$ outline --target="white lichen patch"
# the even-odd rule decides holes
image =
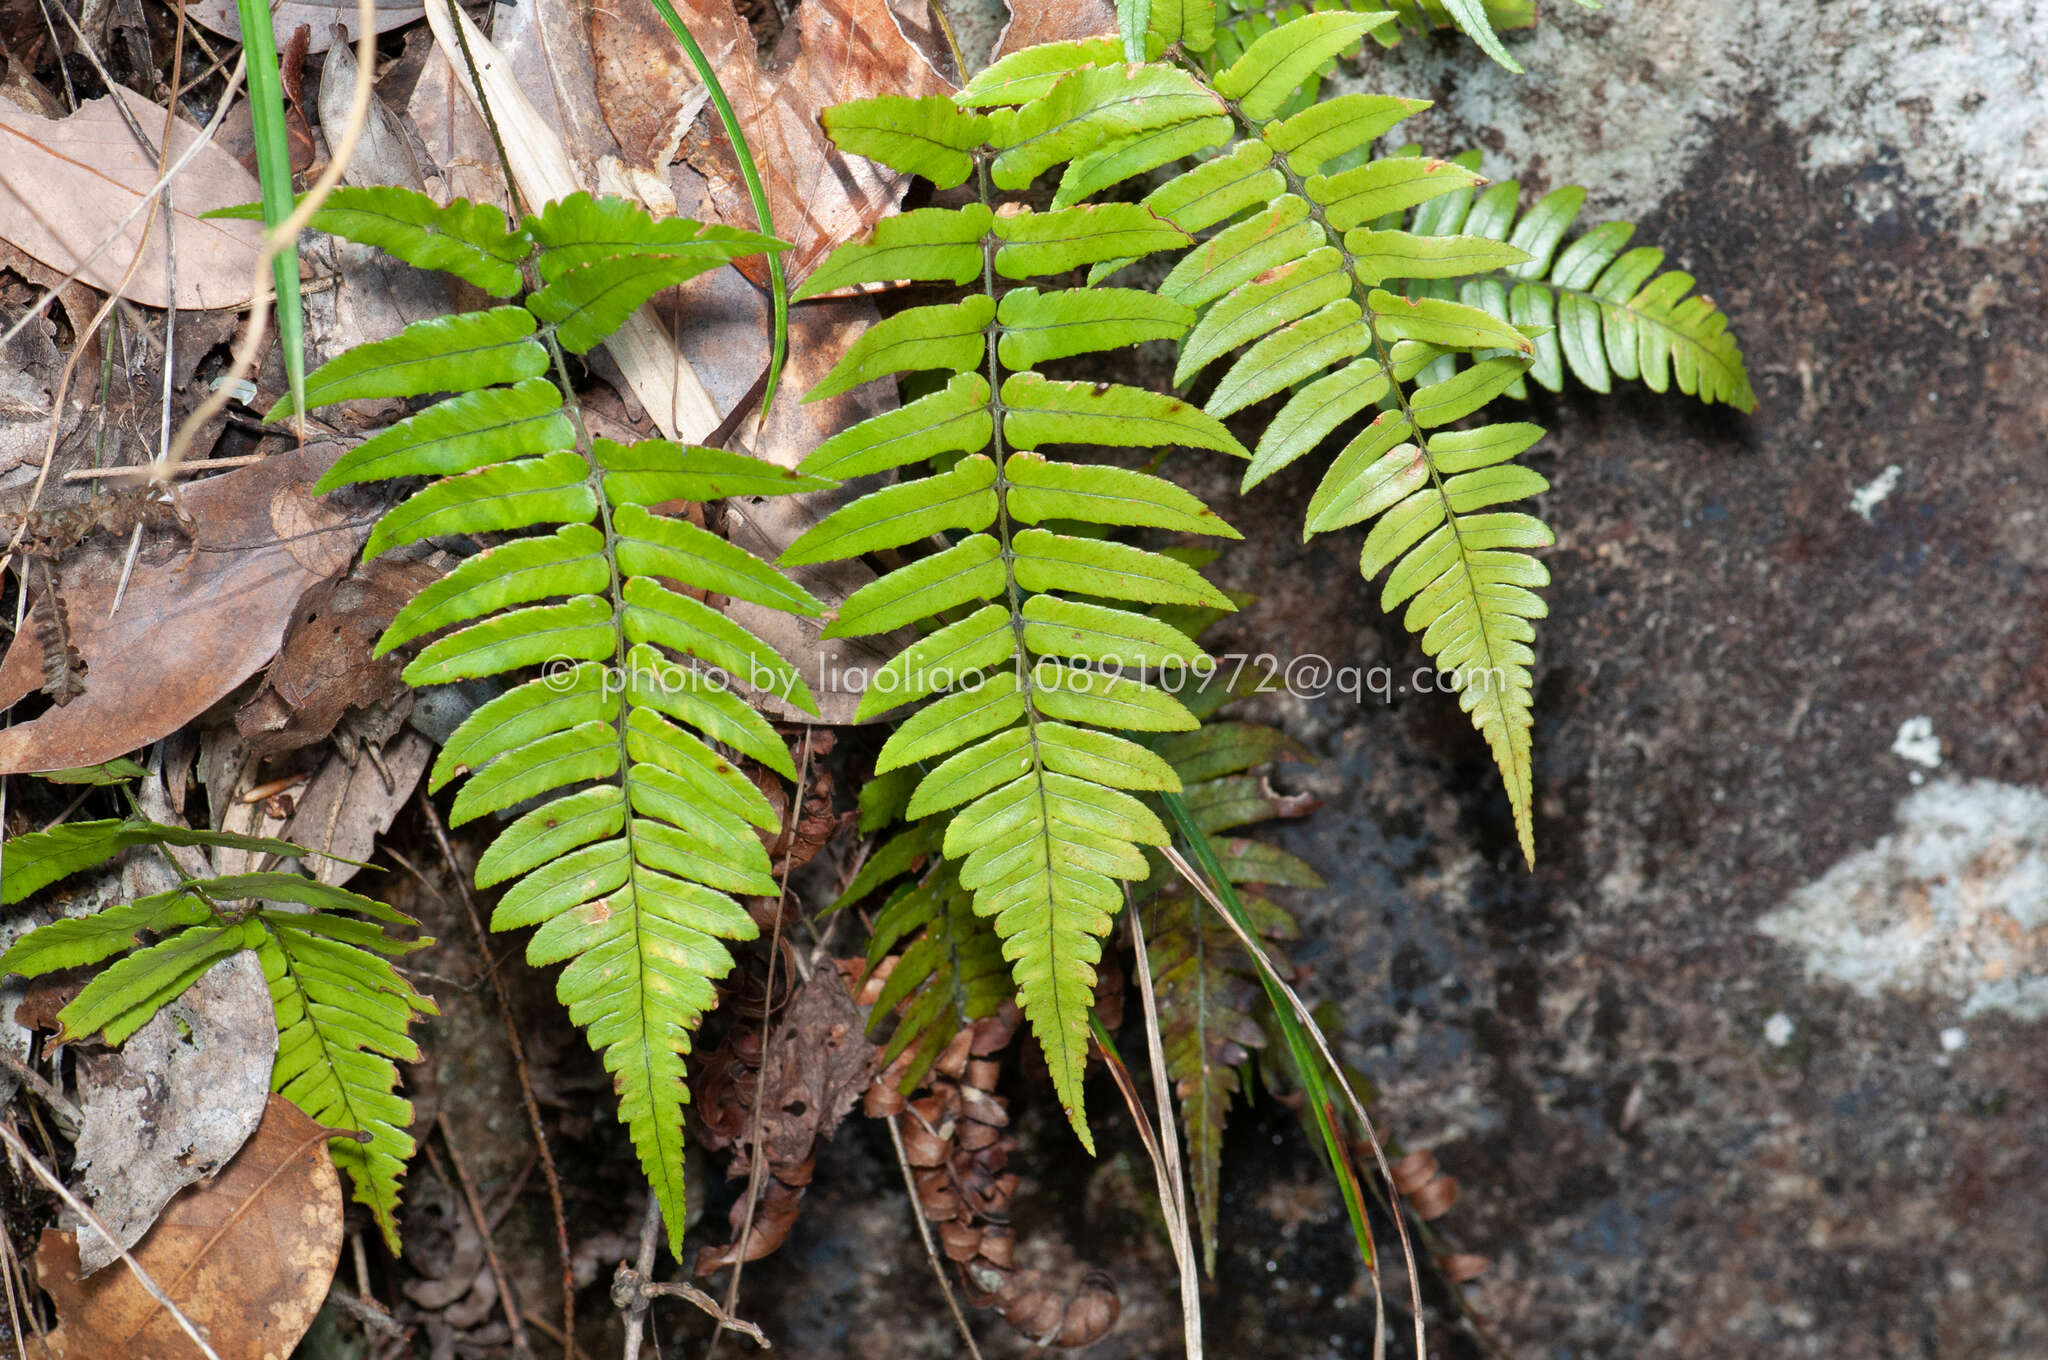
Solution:
[[[1900,465],[1892,464],[1870,482],[1852,491],[1850,506],[1855,513],[1868,522],[1872,519],[1875,508],[1891,495],[1899,483],[1903,470]]]
[[[1907,796],[1897,809],[1898,831],[1843,860],[1757,923],[1762,932],[1803,952],[1807,976],[1847,985],[1868,998],[1885,992],[1945,998],[1958,1002],[1963,1018],[1998,1009],[2028,1019],[2048,1018],[2048,797],[2035,790],[1984,780],[1941,780]]]
[[[1971,245],[1999,241],[2038,222],[2048,183],[2048,14],[2040,0],[1843,0],[1813,5],[1698,4],[1695,0],[1619,0],[1595,15],[1572,6],[1545,7],[1537,31],[1509,38],[1530,73],[1522,78],[1495,67],[1470,46],[1409,44],[1366,66],[1361,85],[1402,94],[1451,93],[1446,105],[1407,126],[1431,151],[1448,151],[1486,138],[1489,171],[1589,185],[1593,211],[1629,216],[1647,213],[1681,182],[1719,124],[1756,102],[1800,135],[1805,169],[1869,168],[1851,181],[1851,203],[1864,219],[1927,206]]]
[[[1939,768],[1943,764],[1942,743],[1934,729],[1931,716],[1917,715],[1902,722],[1890,749],[1894,755],[1929,769]]]

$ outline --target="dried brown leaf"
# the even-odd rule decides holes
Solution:
[[[797,7],[769,66],[757,59],[755,37],[728,0],[678,0],[677,10],[717,72],[765,179],[776,235],[793,245],[782,261],[793,283],[835,246],[859,234],[900,202],[905,178],[865,158],[848,158],[831,146],[817,117],[832,104],[877,95],[921,95],[951,92],[951,85],[904,33],[884,0],[808,0]],[[590,12],[598,97],[614,135],[630,156],[646,156],[645,169],[666,170],[651,158],[673,153],[674,119],[693,99],[697,82],[664,24],[644,0],[597,0]],[[756,219],[740,169],[714,114],[701,111],[685,133],[679,155],[706,178],[710,214],[729,225],[753,227]]]
[[[343,1230],[342,1197],[323,1129],[281,1096],[271,1095],[260,1128],[215,1181],[189,1188],[174,1199],[136,1251],[137,1259],[187,1317],[204,1329],[221,1360],[277,1360],[290,1355],[322,1305],[337,1261]],[[55,1305],[61,1322],[45,1339],[55,1360],[197,1360],[200,1351],[126,1269],[79,1279],[77,1239],[70,1231],[46,1231],[36,1257],[40,1282]]]
[[[1109,0],[1012,0],[1010,20],[999,37],[991,62],[1028,47],[1045,43],[1117,34],[1118,28],[1115,10]]]
[[[72,116],[53,123],[0,101],[0,237],[53,269],[71,272],[136,205],[158,177],[158,152],[140,148],[117,112],[111,95],[87,102]],[[203,309],[241,307],[248,302],[262,227],[255,222],[200,219],[210,209],[255,201],[259,192],[256,180],[220,147],[202,149],[178,178],[175,200],[176,306]],[[118,285],[155,214],[140,214],[81,274],[86,283],[107,291]],[[161,308],[170,301],[160,237],[155,249],[146,250],[124,293],[133,302]],[[132,90],[116,89],[151,138],[162,136],[166,111]],[[198,130],[183,119],[172,119],[170,156],[175,160],[198,136]]]
[[[191,545],[161,543],[138,563],[121,610],[109,617],[125,544],[72,553],[60,572],[73,638],[89,669],[84,696],[0,733],[0,773],[35,772],[101,763],[154,741],[183,725],[233,690],[275,654],[300,599],[308,589],[346,567],[369,527],[311,493],[312,484],[340,451],[331,443],[290,452],[183,490],[179,500],[193,532]],[[41,631],[25,627],[0,661],[0,705],[13,703],[40,683]]]
[[[236,711],[234,722],[255,756],[268,758],[326,739],[347,712],[387,702],[408,691],[401,677],[403,658],[395,654],[373,659],[374,646],[397,613],[417,592],[441,577],[442,569],[430,563],[379,558],[336,580],[316,584],[301,597],[286,639],[257,693]]]

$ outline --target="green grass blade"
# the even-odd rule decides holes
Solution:
[[[1328,1161],[1337,1177],[1358,1250],[1369,1269],[1374,1266],[1374,1250],[1366,1219],[1362,1188],[1350,1155],[1348,1143],[1337,1123],[1337,1105],[1325,1081],[1323,1060],[1280,989],[1278,980],[1255,958],[1259,976],[1302,1081]],[[1166,791],[1157,795],[1178,837],[1183,841],[1227,912],[1247,934],[1256,929],[1221,866],[1206,834],[1200,828],[1181,794]]]
[[[749,192],[760,233],[775,236],[768,199],[745,134],[714,69],[669,0],[649,0],[685,52],[708,91],[733,150]],[[764,419],[772,404],[786,356],[788,323],[788,286],[778,254],[771,252],[767,256],[773,316],[770,366],[762,397]],[[245,7],[255,0],[239,0]]]
[[[251,109],[263,218],[266,228],[274,228],[296,209],[279,66],[269,6],[262,0],[237,0],[246,59],[248,93]],[[289,248],[278,251],[273,262],[279,342],[295,411],[305,411],[304,323],[297,251]]]

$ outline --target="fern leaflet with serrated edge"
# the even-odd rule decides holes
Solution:
[[[905,371],[953,374],[944,389],[832,437],[807,459],[803,470],[842,477],[944,459],[945,470],[901,480],[838,509],[796,541],[782,559],[798,565],[917,545],[944,534],[947,547],[903,564],[845,601],[829,631],[864,636],[923,621],[937,625],[876,672],[858,707],[861,717],[916,704],[882,750],[877,773],[919,769],[903,810],[912,819],[950,813],[939,847],[995,933],[1071,1124],[1092,1151],[1081,1094],[1096,962],[1127,882],[1148,872],[1140,846],[1165,843],[1165,827],[1136,794],[1180,785],[1169,765],[1122,733],[1194,728],[1196,719],[1161,688],[1099,668],[1187,665],[1201,653],[1185,635],[1130,606],[1162,601],[1230,607],[1196,572],[1160,554],[1062,531],[1069,526],[1138,526],[1236,536],[1196,498],[1151,474],[1048,457],[1045,446],[1072,443],[1246,452],[1216,420],[1178,399],[1122,384],[1053,381],[1031,367],[1049,356],[1100,353],[1185,332],[1193,311],[1148,295],[1052,287],[1039,281],[1096,263],[1186,245],[1191,238],[1146,208],[1123,203],[1040,209],[996,199],[995,188],[1019,189],[1112,138],[1223,109],[1218,99],[1177,68],[1113,65],[1091,68],[1022,105],[982,116],[944,101],[865,101],[836,108],[825,123],[843,147],[909,172],[939,161],[952,183],[975,179],[978,201],[961,209],[928,209],[834,253],[801,293],[865,283],[978,276],[980,287],[958,302],[906,310],[868,331],[811,394],[811,400]],[[1036,55],[997,70],[995,81],[1043,85]]]
[[[535,287],[517,305],[423,323],[335,358],[308,385],[360,397],[454,393],[373,437],[333,465],[321,488],[402,476],[435,478],[381,518],[365,555],[431,536],[524,533],[473,555],[399,611],[377,651],[426,640],[402,673],[416,687],[546,667],[475,710],[447,741],[428,778],[431,791],[461,780],[450,824],[512,814],[476,865],[478,887],[505,886],[491,919],[494,930],[536,927],[526,951],[533,965],[565,964],[556,991],[613,1076],[626,1125],[678,1252],[685,1223],[684,1113],[690,1037],[733,961],[726,943],[754,938],[756,924],[733,895],[777,893],[759,830],[776,828],[774,809],[723,748],[795,777],[787,747],[734,685],[770,690],[806,710],[813,700],[801,676],[763,640],[702,599],[712,594],[806,616],[821,612],[817,600],[758,559],[688,520],[652,513],[655,504],[813,491],[833,484],[719,450],[586,438],[568,393],[563,353],[596,346],[648,297],[697,273],[780,244],[753,232],[650,217],[634,204],[580,194],[542,207],[506,236],[531,244],[523,262]],[[458,230],[416,195],[400,215]],[[477,235],[476,212],[465,208],[459,230]],[[448,355],[451,333],[468,353]]]
[[[59,1044],[93,1036],[118,1046],[220,961],[245,948],[255,953],[269,987],[279,1038],[270,1087],[329,1129],[347,1131],[329,1144],[335,1164],[348,1172],[355,1199],[369,1209],[392,1252],[398,1251],[399,1180],[412,1150],[412,1105],[398,1094],[398,1061],[419,1062],[420,1051],[407,1032],[413,1020],[439,1013],[390,963],[433,942],[395,938],[385,927],[417,924],[385,903],[296,874],[260,872],[185,881],[174,889],[32,929],[0,957],[0,971],[31,977],[112,960],[59,1011]],[[75,824],[17,838],[7,845],[10,900],[141,845],[196,845],[291,856],[310,853],[287,842],[132,821]]]

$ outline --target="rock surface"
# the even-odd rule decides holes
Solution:
[[[1530,415],[1553,431],[1531,460],[1554,484],[1539,509],[1559,532],[1538,670],[1538,871],[1521,867],[1496,775],[1453,701],[1430,693],[1374,702],[1278,700],[1270,710],[1324,759],[1296,780],[1328,805],[1285,837],[1331,880],[1305,907],[1312,992],[1344,1005],[1348,1056],[1383,1084],[1392,1130],[1438,1154],[1466,1191],[1445,1225],[1498,1264],[1468,1292],[1513,1356],[2038,1357],[2048,1350],[2048,1046],[2037,1008],[1975,1004],[2039,968],[2044,942],[2032,813],[2048,772],[2048,364],[2039,341],[2048,277],[2048,9],[2035,0],[1876,0],[1762,8],[1618,0],[1597,14],[1546,4],[1541,29],[1513,40],[1532,75],[1507,76],[1455,37],[1366,59],[1358,84],[1441,101],[1412,132],[1434,153],[1483,145],[1489,170],[1536,191],[1575,181],[1594,188],[1589,214],[1629,215],[1735,317],[1763,408],[1750,418],[1640,391],[1537,400]],[[1209,1303],[1212,1356],[1369,1356],[1370,1315],[1333,1198],[1289,1116],[1238,1115],[1223,1264]],[[1229,585],[1265,594],[1220,645],[1410,671],[1422,657],[1356,575],[1357,531],[1301,544],[1297,525],[1314,473],[1300,469],[1240,502],[1221,473],[1203,491],[1251,540],[1218,563]],[[1916,926],[1867,987],[1819,965],[1783,923],[1848,887]],[[1092,1356],[1177,1355],[1170,1271],[1142,1228],[1126,1244],[1126,1324]],[[1071,1147],[1049,1128],[1028,1150],[1045,1231],[1079,1236],[1079,1213],[1146,1169],[1065,1170]],[[1966,880],[1915,885],[1931,860],[1891,853],[1927,830],[1933,788],[1978,789],[1945,853]],[[952,1355],[946,1332],[884,1330],[889,1355]],[[889,1229],[913,1254],[884,1292],[934,1302],[906,1229]],[[808,1241],[839,1229],[822,1201]],[[1954,939],[1963,918],[1996,941]],[[1441,1354],[1477,1353],[1446,1331]]]

